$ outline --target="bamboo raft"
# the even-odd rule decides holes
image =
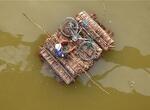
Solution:
[[[69,84],[75,81],[76,77],[79,76],[87,71],[93,66],[94,62],[100,58],[101,54],[103,51],[107,51],[113,47],[114,40],[112,38],[112,32],[106,30],[106,28],[101,24],[97,21],[96,16],[95,14],[89,15],[87,12],[83,11],[82,11],[73,18],[78,25],[78,29],[77,30],[79,34],[80,38],[73,40],[69,35],[69,37],[63,34],[62,30],[64,30],[66,31],[65,27],[62,26],[60,30],[60,27],[52,36],[48,36],[44,43],[43,44],[40,48],[40,55],[43,61],[48,64],[60,79],[67,84]],[[67,48],[74,48],[71,52],[66,55],[68,56],[64,58],[58,57],[55,54],[55,44],[60,43],[61,39],[69,41],[68,45],[67,43]],[[78,40],[81,39],[89,39],[90,37],[90,41],[86,41],[86,43],[90,42],[92,44],[93,48],[94,49],[86,48],[81,48],[82,44],[84,45],[85,44],[85,40]],[[82,58],[88,58],[88,60],[84,59]],[[70,31],[68,32],[72,32],[74,31]],[[86,24],[85,22],[86,20]],[[93,53],[94,51],[94,55]]]

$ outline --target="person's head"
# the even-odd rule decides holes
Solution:
[[[55,49],[60,50],[61,50],[62,46],[59,42],[58,44],[55,44]]]

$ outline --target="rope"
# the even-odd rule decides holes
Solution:
[[[85,75],[89,78],[91,82],[101,90],[107,94],[111,94],[108,92],[101,86],[95,81],[93,80],[89,74],[85,71],[84,70]]]
[[[24,13],[22,13],[24,17],[28,19],[31,23],[37,27],[42,31],[49,37],[51,37],[51,36],[42,26],[37,23],[33,21],[34,20],[29,17]]]

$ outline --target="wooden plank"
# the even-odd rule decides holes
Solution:
[[[99,26],[101,25],[97,25],[99,24],[93,20],[84,10],[83,12],[81,12],[77,15],[76,19],[80,24],[80,25],[84,27],[83,24],[83,20],[86,20],[88,22],[88,26],[86,26],[86,28],[91,35],[92,33],[92,36],[91,36],[104,50],[107,50],[111,47],[113,46],[111,45],[114,41],[112,40],[110,36],[104,29]]]
[[[70,75],[66,70],[57,60],[54,56],[43,47],[40,54],[42,55],[45,60],[46,62],[47,60],[47,62],[57,74],[58,75],[61,77],[66,84],[70,84],[73,80],[74,82],[74,78],[70,76]],[[54,63],[51,63],[52,62]]]

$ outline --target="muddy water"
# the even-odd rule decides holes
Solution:
[[[38,1],[30,2],[0,2],[0,110],[100,110],[142,110],[149,110],[150,108],[150,68],[150,16],[150,2],[116,2],[118,1],[110,2],[47,2],[36,2]],[[115,34],[114,38],[116,42],[116,46],[113,50],[102,55],[102,57],[90,71],[93,75],[93,79],[103,86],[106,90],[110,92],[110,96],[105,94],[97,88],[84,76],[78,79],[78,81],[70,86],[66,87],[56,82],[53,78],[52,72],[46,66],[42,64],[38,56],[38,48],[45,38],[45,37],[41,31],[35,27],[24,18],[21,13],[23,12],[30,16],[40,24],[44,26],[49,32],[53,33],[66,16],[72,16],[82,10],[85,10],[89,12],[95,12],[99,18],[100,22],[112,30]]]

